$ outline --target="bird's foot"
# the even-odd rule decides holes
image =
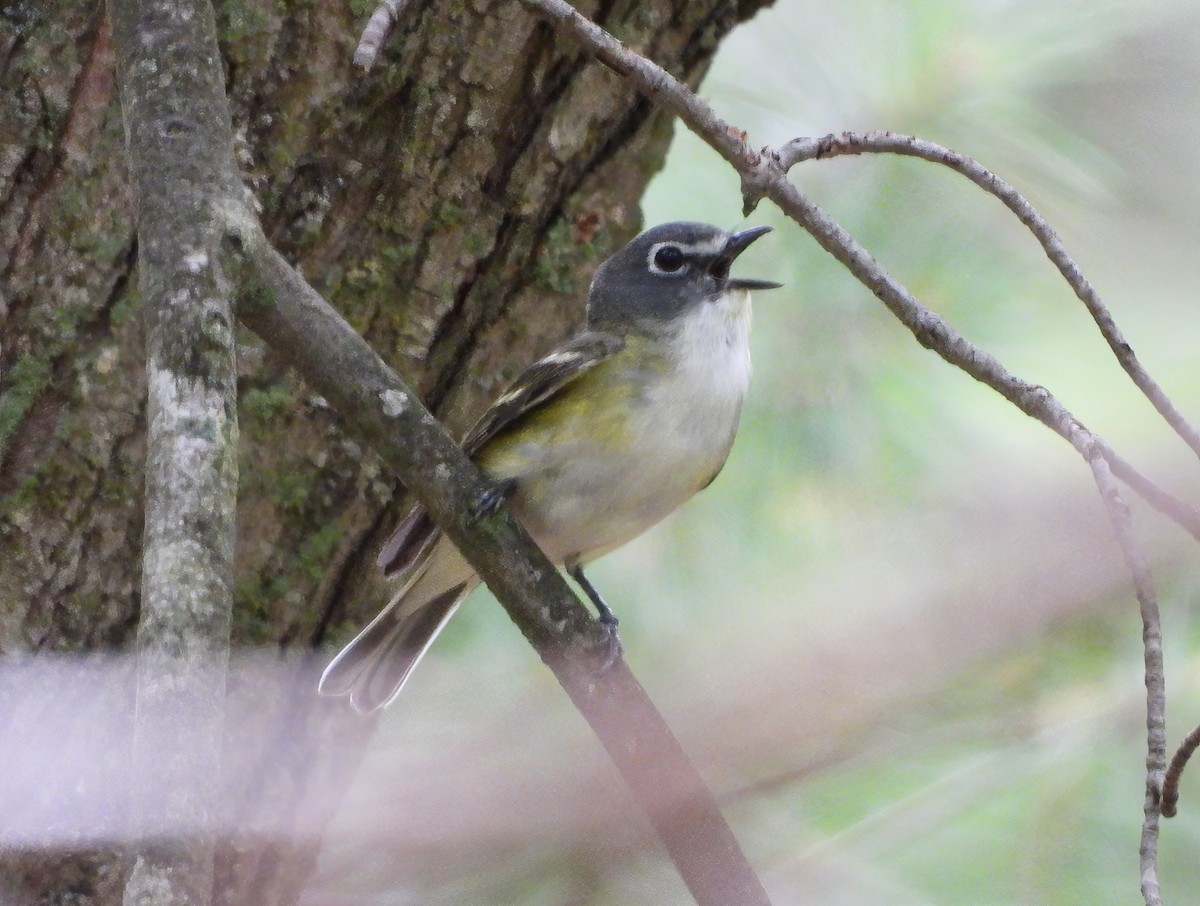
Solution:
[[[486,490],[482,493],[473,506],[471,512],[472,519],[476,521],[496,515],[503,503],[512,495],[516,488],[518,481],[514,478],[490,482]]]
[[[601,613],[597,621],[602,631],[601,637],[596,647],[600,670],[606,671],[613,667],[622,657],[624,649],[618,633],[618,619],[610,610]]]
[[[579,585],[597,610],[597,623],[604,632],[597,646],[601,670],[609,670],[623,655],[623,647],[618,634],[619,619],[611,608],[584,574],[581,565],[577,563],[568,563],[567,572]]]

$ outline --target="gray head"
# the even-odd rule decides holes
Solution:
[[[670,322],[694,306],[715,300],[729,290],[767,289],[781,286],[774,282],[730,277],[729,270],[734,259],[759,237],[771,230],[763,225],[732,233],[711,225],[694,222],[669,222],[645,231],[599,266],[591,284],[587,306],[588,326],[618,328],[638,323]]]

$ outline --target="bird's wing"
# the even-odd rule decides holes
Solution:
[[[564,343],[527,368],[489,408],[465,437],[462,448],[472,456],[502,429],[546,402],[581,375],[623,348],[624,340],[617,335],[595,331],[585,331]]]
[[[623,348],[624,340],[618,335],[596,331],[586,331],[567,341],[527,368],[489,408],[465,437],[462,445],[468,456],[473,455],[502,429],[546,402],[581,375]],[[423,507],[417,505],[408,514],[383,547],[376,563],[389,577],[405,572],[424,559],[440,532]]]

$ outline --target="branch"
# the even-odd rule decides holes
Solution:
[[[529,536],[505,512],[478,520],[469,516],[489,487],[482,475],[411,391],[356,332],[275,252],[249,217],[234,210],[229,229],[243,250],[250,282],[239,306],[239,318],[287,360],[345,419],[347,429],[372,446],[418,498],[480,574],[594,730],[653,823],[690,891],[701,906],[768,904],[766,895],[721,814],[716,802],[663,719],[623,660],[602,668],[605,634]]]
[[[1067,252],[1058,234],[1016,189],[971,158],[932,142],[911,136],[885,132],[845,133],[838,135],[831,134],[819,139],[799,138],[782,145],[777,155],[780,166],[785,172],[797,163],[813,159],[867,153],[890,153],[915,157],[948,167],[999,199],[1034,235],[1050,260],[1086,307],[1121,366],[1164,419],[1196,454],[1200,457],[1200,433],[1183,415],[1141,364],[1099,295]]]
[[[132,757],[140,782],[134,797],[142,836],[125,891],[126,904],[206,904],[211,903],[229,642],[237,478],[237,423],[233,325],[227,282],[217,266],[220,235],[211,218],[211,199],[239,190],[231,152],[232,140],[212,8],[206,0],[112,0],[111,15],[131,175],[137,199],[140,295],[147,307],[147,438],[143,575],[138,632],[137,698]],[[180,825],[198,827],[196,834],[180,834]]]

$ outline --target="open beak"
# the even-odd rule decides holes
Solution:
[[[756,240],[772,230],[768,225],[749,228],[732,234],[727,242],[721,257],[722,262],[731,264],[738,256]],[[780,288],[782,284],[770,281],[730,277],[726,283],[726,289],[735,289],[756,290]]]

